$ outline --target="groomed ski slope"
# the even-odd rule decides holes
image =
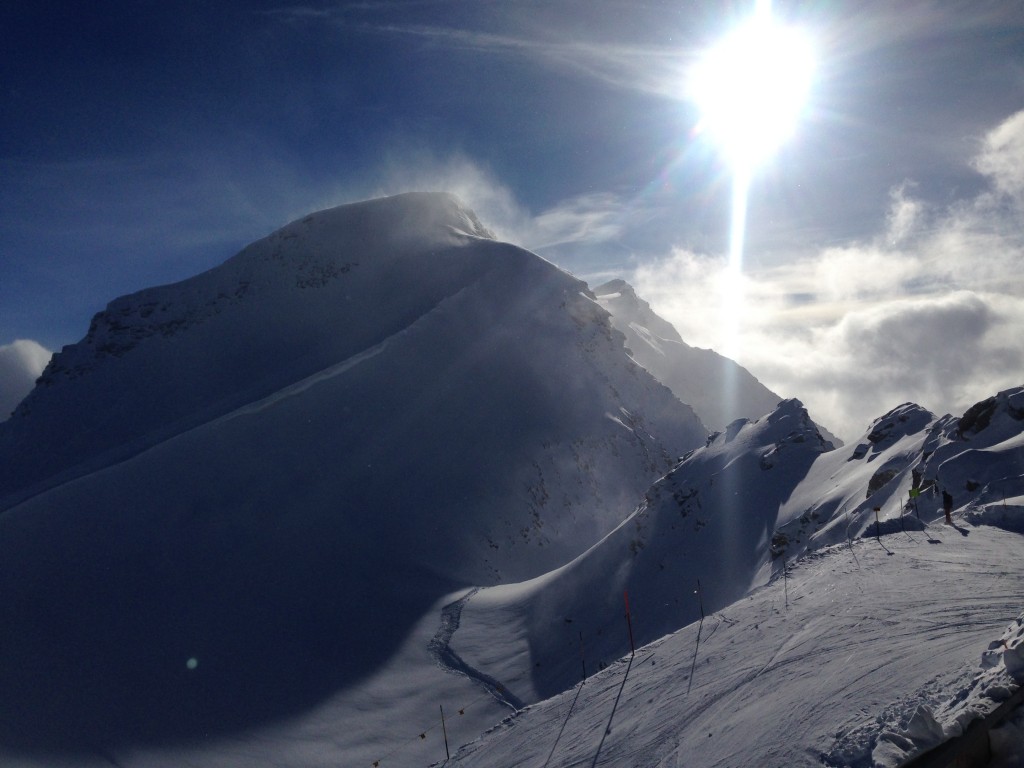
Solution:
[[[921,704],[933,708],[948,737],[958,732],[957,723],[993,706],[981,689],[1002,696],[1011,680],[998,665],[977,684],[983,654],[1021,614],[1024,589],[1024,536],[991,527],[957,523],[956,528],[934,523],[925,530],[860,540],[811,555],[791,567],[789,573],[727,608],[643,648],[560,695],[525,709],[458,752],[448,766],[659,766],[846,766],[897,765],[907,754],[898,735]],[[920,735],[914,749],[928,746]]]

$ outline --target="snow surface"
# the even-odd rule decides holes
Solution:
[[[942,737],[959,731],[961,715],[970,708],[982,713],[1007,694],[1013,682],[1005,670],[982,692],[975,683],[983,674],[982,655],[1020,613],[1024,573],[1019,567],[1024,541],[1019,535],[988,527],[971,528],[967,537],[943,525],[931,525],[924,535],[895,534],[884,538],[884,547],[871,538],[833,547],[791,566],[786,579],[778,578],[738,602],[618,660],[577,687],[524,710],[462,749],[448,765],[500,766],[537,765],[736,766],[740,765],[833,766],[894,766],[918,749],[933,744],[933,733],[914,724],[914,714],[929,708],[939,719]],[[678,597],[692,603],[695,599],[687,584],[680,584]],[[572,654],[576,638],[567,630],[564,653]],[[615,629],[624,637],[627,629],[620,613]],[[637,613],[635,626],[646,619]]]
[[[906,538],[927,548],[949,538],[971,535],[958,519],[966,517],[989,520],[1013,531],[1021,528],[1012,503],[994,516],[987,498],[1010,487],[1024,491],[1024,463],[1017,451],[1019,441],[1003,437],[1021,427],[1020,389],[997,395],[989,425],[967,437],[959,434],[957,419],[937,418],[917,406],[903,405],[874,423],[859,446],[831,451],[797,400],[784,402],[775,412],[755,422],[738,421],[687,457],[651,489],[633,515],[598,544],[565,567],[523,585],[501,585],[481,592],[465,606],[462,629],[452,640],[469,664],[493,671],[518,697],[532,702],[569,687],[582,666],[573,650],[584,646],[593,667],[610,663],[630,649],[623,628],[624,592],[628,590],[637,644],[645,643],[699,619],[700,613],[724,608],[783,574],[789,565],[826,548],[845,545],[853,553],[854,543],[875,537],[880,551],[891,551],[890,541]],[[933,524],[943,518],[938,482],[959,500],[955,527],[937,530]],[[911,506],[908,494],[910,487],[928,487]],[[1017,612],[1024,602],[1015,593]],[[971,478],[988,478],[986,486]]]

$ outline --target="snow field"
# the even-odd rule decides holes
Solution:
[[[944,526],[930,526],[929,541],[898,534],[883,538],[886,549],[870,538],[818,553],[792,566],[788,577],[789,610],[781,578],[706,619],[694,665],[698,625],[692,624],[639,650],[632,661],[625,657],[581,686],[535,705],[466,747],[452,762],[461,765],[536,765],[731,766],[742,765],[847,766],[896,765],[908,755],[872,754],[889,743],[882,734],[902,732],[923,704],[944,715],[943,705],[961,697],[980,710],[992,703],[985,693],[971,694],[983,653],[1020,613],[1024,574],[1016,565],[1024,553],[1024,537],[994,528],[970,528],[967,537]],[[942,722],[945,735],[954,734],[957,725]]]

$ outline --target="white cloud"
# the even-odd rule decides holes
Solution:
[[[29,392],[48,362],[52,353],[34,341],[20,339],[6,345],[0,345],[0,421],[5,420],[19,403]]]
[[[981,151],[975,161],[975,168],[981,173],[991,178],[998,191],[1017,198],[1019,202],[1024,202],[1024,110],[1009,118],[986,135],[983,142]]]
[[[663,260],[638,267],[631,278],[640,294],[673,323],[689,343],[721,349],[735,348],[737,359],[780,395],[800,397],[819,421],[846,439],[856,437],[876,418],[903,401],[914,401],[939,413],[956,413],[1000,389],[1024,383],[1024,350],[1019,333],[1024,324],[1024,206],[1024,115],[1021,111],[987,134],[974,166],[990,180],[990,190],[940,209],[912,197],[913,183],[905,182],[892,190],[886,229],[872,240],[825,248],[788,264],[747,272],[741,285],[729,288],[725,260],[679,249]],[[740,337],[735,347],[727,336],[731,324],[723,318],[723,291],[745,296],[739,319]]]

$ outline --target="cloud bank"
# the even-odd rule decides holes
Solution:
[[[728,272],[724,258],[676,248],[670,256],[638,267],[631,277],[641,295],[674,324],[689,343],[720,349],[734,347],[737,359],[777,393],[802,399],[817,419],[845,439],[856,437],[874,419],[901,402],[914,401],[938,413],[958,413],[997,390],[1024,383],[1024,349],[1019,332],[1024,322],[1024,164],[1024,110],[1005,120],[983,138],[972,166],[989,181],[985,190],[972,198],[937,207],[914,197],[914,183],[906,182],[891,191],[886,229],[875,238],[822,249],[787,264],[753,270],[738,278]],[[730,327],[738,323],[738,338],[728,338]]]
[[[51,352],[32,340],[15,340],[12,344],[0,345],[0,421],[6,420],[17,405],[30,391],[51,357]]]

